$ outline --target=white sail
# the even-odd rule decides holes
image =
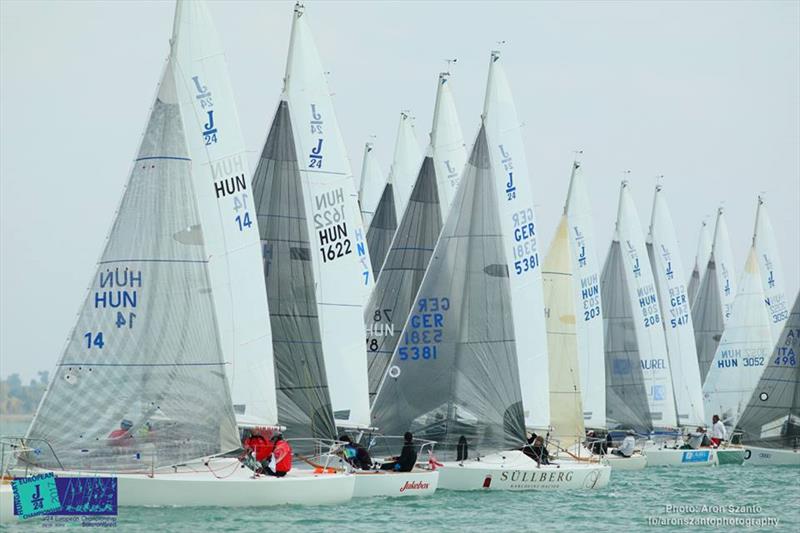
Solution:
[[[566,212],[568,220],[576,314],[576,329],[581,391],[584,411],[584,423],[589,427],[603,429],[606,425],[606,401],[605,364],[603,335],[602,300],[599,286],[600,282],[600,263],[597,257],[589,197],[580,170],[580,164],[576,161],[573,166],[566,206]]]
[[[700,284],[704,276],[710,258],[712,243],[711,237],[709,233],[707,222],[703,221],[701,225],[695,261],[688,284],[688,293],[690,308],[698,292]]]
[[[705,420],[701,390],[702,385],[699,370],[688,294],[680,274],[684,269],[672,220],[661,185],[656,187],[647,244],[659,298],[672,378],[678,425],[699,427]]]
[[[325,74],[302,5],[295,5],[283,96],[288,103],[301,176],[303,182],[317,291],[321,336],[332,405],[338,424],[365,426],[369,424],[369,411],[366,362],[362,320],[363,306],[373,281],[371,269],[354,181],[334,111]]]
[[[237,415],[255,423],[275,425],[277,416],[271,334],[261,261],[259,234],[252,202],[251,176],[224,54],[209,13],[203,1],[177,1],[171,58],[189,152],[193,162],[192,173],[203,223],[202,236],[210,257],[209,267],[223,351],[227,360],[233,363],[229,371],[232,398]]]
[[[386,181],[378,163],[373,143],[369,142],[365,144],[361,175],[361,179],[359,191],[359,203],[364,227],[368,228],[381,197],[381,192],[383,189]]]
[[[630,304],[633,311],[633,322],[640,363],[653,427],[675,427],[677,424],[671,375],[655,282],[647,256],[646,247],[638,215],[630,195],[628,181],[623,181],[621,188],[618,213],[614,240],[619,240]]]
[[[560,442],[561,448],[569,448],[584,439],[584,421],[580,387],[581,379],[578,363],[578,344],[576,332],[576,323],[577,319],[574,296],[576,292],[570,250],[567,215],[563,214],[552,242],[542,265],[543,289],[549,360],[550,422],[552,428],[551,435]]]
[[[462,131],[460,125],[451,88],[451,82],[449,73],[440,73],[439,78],[430,143],[437,177],[437,186],[442,220],[446,219],[451,204],[456,192],[460,177],[467,155]]]
[[[538,243],[539,231],[535,221],[533,195],[516,108],[500,58],[500,52],[492,52],[483,113],[492,170],[497,178],[498,196],[500,203],[500,219],[508,262],[512,300],[512,314],[518,350],[517,357],[521,385],[526,427],[542,429],[549,426],[549,390],[548,363],[543,291]]]
[[[731,311],[736,291],[732,252],[723,210],[720,206],[718,210],[712,242],[712,249],[706,269],[699,286],[697,295],[691,308],[693,323],[695,331],[695,340],[701,377],[704,382]]]
[[[447,209],[442,207],[440,192],[443,188],[450,190],[453,186],[451,174],[460,175],[464,164],[463,143],[453,108],[448,76],[441,73],[437,81],[436,104],[433,120],[430,144],[415,178],[410,199],[389,244],[379,241],[378,228],[389,228],[391,220],[391,184],[387,184],[375,222],[368,233],[369,248],[376,254],[375,242],[386,258],[375,286],[366,306],[364,320],[367,336],[369,387],[371,400],[376,393],[399,340],[403,325],[411,310],[443,225]]]
[[[414,119],[409,111],[401,111],[398,126],[393,158],[390,168],[388,181],[393,183],[397,220],[401,220],[409,200],[416,176],[423,158],[423,154],[418,143],[414,126]]]
[[[777,341],[783,331],[784,325],[790,314],[789,302],[787,302],[785,291],[785,280],[773,229],[766,208],[764,198],[759,195],[753,242],[759,263],[763,289],[774,341]]]
[[[764,292],[762,288],[759,264],[755,248],[751,247],[739,285],[731,316],[727,324],[716,352],[703,388],[705,411],[708,415],[718,414],[729,429],[735,427],[754,390],[768,362],[774,346],[767,309],[764,304]]]

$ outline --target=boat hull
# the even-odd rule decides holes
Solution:
[[[717,450],[717,461],[719,466],[734,465],[742,465],[744,462],[746,454],[746,450],[743,448],[722,448]]]
[[[610,467],[615,470],[624,470],[628,471],[639,470],[643,470],[648,464],[648,460],[646,455],[639,454],[637,453],[630,457],[621,457],[613,454],[605,456],[604,459]]]
[[[687,449],[669,448],[666,447],[662,448],[647,448],[644,452],[647,457],[647,467],[691,467],[712,466],[718,464],[717,454],[717,450],[708,448],[700,449],[696,450],[692,449]]]
[[[439,469],[439,488],[446,490],[505,490],[509,491],[598,489],[607,486],[610,478],[611,467],[597,463],[585,464],[566,461],[557,464],[540,466],[519,451],[511,451],[486,456],[479,459],[460,462],[445,462]]]
[[[354,498],[361,498],[381,496],[397,497],[418,496],[430,496],[435,492],[438,486],[439,476],[439,471],[416,470],[411,472],[388,472],[384,471],[366,472],[358,472],[354,474],[355,479]]]
[[[744,456],[744,464],[756,466],[782,466],[787,465],[796,466],[800,466],[800,450],[767,448],[750,446],[746,446]]]

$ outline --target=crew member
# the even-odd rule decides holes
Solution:
[[[632,430],[628,430],[627,434],[620,446],[620,447],[612,452],[613,453],[619,456],[626,457],[632,457],[635,447],[635,432]]]
[[[404,435],[404,443],[399,457],[394,457],[388,462],[381,464],[381,470],[388,470],[402,472],[410,472],[415,466],[417,458],[417,451],[415,446],[413,443],[413,436],[411,432],[406,432]]]
[[[716,413],[712,418],[712,422],[711,441],[714,447],[718,447],[721,443],[727,439],[727,431],[723,423]]]
[[[343,447],[343,452],[345,460],[355,468],[363,470],[370,470],[373,462],[367,450],[361,445],[357,443],[353,443],[351,439],[348,435],[343,435],[338,439],[346,444]]]
[[[291,447],[288,442],[283,439],[282,435],[278,432],[272,439],[274,446],[270,463],[266,466],[265,470],[268,475],[278,477],[283,477],[291,470],[292,464],[292,457],[293,453]]]

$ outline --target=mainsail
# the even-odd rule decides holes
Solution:
[[[571,256],[576,316],[576,330],[581,392],[584,413],[584,423],[589,427],[603,429],[606,425],[606,400],[605,359],[603,341],[602,299],[600,291],[600,264],[597,258],[589,196],[584,184],[579,163],[574,161],[566,205]]]
[[[212,273],[213,253],[227,257],[229,276],[258,286],[243,263],[249,252],[238,254],[225,241],[229,224],[245,220],[246,207],[235,210],[233,197],[241,198],[249,183],[245,166],[236,166],[238,143],[225,141],[240,136],[230,92],[225,90],[224,65],[203,3],[178,4],[171,51],[143,139],[90,289],[50,384],[28,432],[28,437],[48,440],[58,458],[46,451],[25,458],[41,467],[121,472],[156,468],[236,449],[239,443],[225,368],[226,355],[238,356],[243,334],[259,345],[269,334],[265,323],[256,328],[223,304],[239,291],[233,282],[221,283],[222,275]],[[270,418],[270,391],[263,390],[260,397],[243,397],[265,421],[276,422]],[[198,89],[197,101],[205,102],[206,129],[202,128],[194,104],[184,97],[189,86]],[[245,299],[245,306],[258,317],[267,313],[263,294]],[[250,236],[234,240],[243,249],[249,249]],[[243,225],[241,233],[256,237],[257,228]],[[270,375],[261,373],[253,381],[262,387]],[[216,193],[220,184],[225,191],[234,186],[230,197]],[[272,363],[268,345],[260,357]],[[236,322],[227,330],[218,324],[223,320]],[[214,173],[234,167],[231,177]],[[226,152],[215,151],[217,143],[226,145]],[[210,210],[211,198],[220,203]],[[234,159],[219,159],[221,152]],[[201,41],[198,31],[210,39]]]
[[[764,300],[760,270],[755,248],[751,247],[748,256],[747,262],[739,284],[730,319],[726,326],[710,368],[703,389],[705,412],[710,415],[717,414],[730,429],[735,427],[767,364],[774,344],[771,337],[770,323]]]
[[[762,280],[762,285],[774,340],[777,341],[782,332],[784,323],[789,318],[789,308],[784,289],[785,281],[773,229],[767,213],[765,202],[763,197],[759,195],[753,242],[758,258]]]
[[[381,192],[385,183],[385,179],[379,165],[376,157],[373,143],[367,142],[365,146],[361,174],[361,179],[359,191],[359,201],[364,227],[368,228],[373,217],[381,197]],[[373,271],[376,270],[373,264]]]
[[[609,423],[644,430],[654,427],[674,427],[677,423],[671,377],[655,282],[646,255],[646,249],[637,212],[630,197],[628,181],[623,181],[621,185],[619,207],[613,240],[602,274],[601,291],[604,296],[603,312],[605,329],[607,394],[607,414]]]
[[[796,298],[790,316],[774,349],[771,357],[738,423],[738,429],[742,431],[742,443],[767,447],[800,449],[800,365],[797,360],[800,356],[800,293]]]
[[[334,436],[326,403],[328,397],[338,424],[365,426],[370,422],[362,316],[363,306],[372,278],[354,183],[334,113],[327,82],[302,7],[298,3],[294,12],[283,94],[257,170],[258,214],[265,221],[276,222],[277,228],[267,227],[262,231],[264,263],[270,299],[279,298],[271,314],[275,338],[276,361],[279,408],[285,421],[302,416],[294,407],[310,407],[301,414],[314,424],[310,435]],[[319,363],[320,348],[325,366]],[[322,392],[327,381],[328,393]],[[279,278],[270,281],[271,273]]]
[[[709,234],[707,222],[704,220],[701,225],[695,261],[688,284],[688,295],[690,307],[691,308],[697,295],[702,278],[703,279],[709,260],[711,252],[712,242]]]
[[[518,283],[520,293],[514,292],[512,278],[530,278],[539,273],[532,210],[516,115],[499,59],[499,52],[492,52],[483,121],[435,251],[373,407],[374,422],[388,433],[410,430],[443,443],[444,450],[452,450],[462,435],[483,452],[520,446],[528,422],[547,425],[549,419],[547,362],[546,351],[534,352],[529,344],[521,343],[520,328],[539,331],[529,316],[541,316],[540,328],[544,327],[542,298],[534,299],[532,283]],[[541,401],[523,407],[522,379],[544,384],[539,391]],[[516,245],[527,249],[523,260],[513,245],[515,228],[519,240]],[[520,298],[526,313],[520,313],[515,303]],[[520,184],[520,195],[508,189]],[[519,172],[519,183],[508,174]],[[524,409],[537,409],[526,417]],[[527,372],[519,372],[523,364]]]
[[[576,331],[575,287],[570,254],[567,217],[566,212],[561,218],[553,241],[542,264],[543,291],[545,307],[549,361],[550,421],[552,428],[551,435],[560,442],[560,447],[567,448],[584,439],[584,424],[580,385],[580,373],[578,365],[578,347]]]
[[[698,361],[702,381],[705,382],[710,366],[731,311],[736,291],[734,278],[732,253],[727,229],[722,208],[719,208],[716,221],[711,254],[699,286],[697,295],[691,307]]]
[[[703,425],[705,419],[701,391],[701,385],[688,294],[680,274],[684,269],[671,216],[661,186],[657,185],[655,192],[649,232],[647,240],[647,248],[659,298],[662,319],[669,359],[678,425],[695,427]]]
[[[383,189],[372,220],[367,230],[367,241],[371,256],[373,272],[376,280],[379,275],[398,225],[398,221],[404,213],[414,181],[416,174],[419,169],[422,158],[413,128],[412,118],[407,111],[403,111],[400,115],[393,160],[386,183]]]
[[[176,85],[189,151],[193,155],[192,171],[203,227],[223,352],[232,365],[228,372],[237,420],[249,424],[270,425],[277,423],[274,368],[271,352],[271,334],[260,263],[261,251],[258,228],[253,211],[246,148],[241,132],[224,54],[210,15],[202,1],[177,1],[173,38],[173,50]]]
[[[370,398],[373,400],[400,337],[401,330],[412,307],[441,230],[443,217],[447,215],[441,205],[439,191],[453,188],[451,173],[461,174],[465,156],[460,129],[450,114],[453,109],[447,75],[440,75],[437,85],[437,102],[431,134],[431,143],[417,175],[412,193],[399,226],[394,234],[383,268],[365,309],[364,322],[366,326]],[[441,124],[447,128],[443,133],[437,130]]]

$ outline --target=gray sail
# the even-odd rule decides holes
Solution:
[[[712,256],[699,287],[698,292],[691,309],[701,380],[704,384],[713,360],[724,329],[724,320],[715,262]]]
[[[601,275],[601,293],[603,297],[603,309],[605,356],[607,424],[609,428],[621,427],[634,429],[638,431],[647,431],[653,426],[648,405],[648,397],[644,381],[634,322],[624,270],[620,241],[612,241]]]
[[[742,443],[772,448],[800,449],[800,360],[800,295],[797,296],[790,315],[771,357],[738,424],[738,429],[742,431]]]
[[[393,239],[379,278],[367,304],[364,318],[367,334],[368,364],[370,400],[373,400],[400,337],[402,328],[414,302],[442,226],[435,168],[432,157],[426,157],[416,179],[409,202]],[[378,254],[371,249],[371,255],[374,259]]]
[[[374,215],[367,231],[367,245],[370,252],[371,262],[374,278],[377,280],[392,241],[395,232],[398,227],[393,184],[390,180],[385,186]]]
[[[410,430],[418,436],[438,441],[437,450],[448,457],[463,434],[477,450],[497,450],[517,446],[526,437],[517,359],[517,350],[511,314],[511,295],[495,189],[496,176],[491,170],[485,131],[482,127],[478,135],[455,198],[392,361],[373,405],[373,422],[387,434],[395,434]]]
[[[336,432],[324,364],[312,261],[302,183],[299,171],[288,105],[286,101],[281,100],[255,172],[253,182],[254,198],[261,236],[264,271],[270,315],[275,368],[279,423],[286,427],[286,436],[328,438],[336,438]]]
[[[115,220],[76,325],[59,360],[55,374],[29,430],[28,437],[48,440],[57,458],[45,446],[33,443],[40,450],[24,459],[41,467],[120,472],[148,470],[236,449],[239,444],[221,347],[208,271],[208,257],[192,179],[192,170],[171,71],[168,65]]]

